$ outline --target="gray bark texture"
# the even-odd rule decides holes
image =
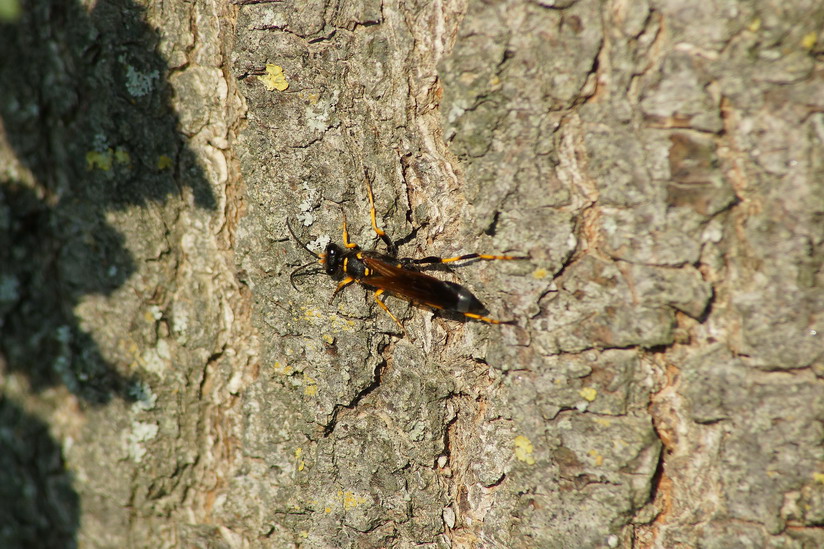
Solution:
[[[0,547],[549,548],[824,548],[824,6],[820,1],[758,2],[623,1],[225,1],[32,0],[0,25]],[[373,187],[377,220],[407,258],[480,252],[526,255],[528,260],[470,262],[426,271],[470,288],[505,325],[492,325],[386,298],[402,329],[374,302],[372,290],[353,283],[330,301],[336,283],[312,265],[290,285],[290,273],[314,259],[290,236],[286,222],[315,254],[340,239],[344,215],[353,243],[384,250],[371,226],[366,180]]]

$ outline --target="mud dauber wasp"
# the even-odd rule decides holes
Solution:
[[[297,237],[287,219],[287,228],[297,243],[317,260],[297,268],[290,275],[290,282],[297,291],[294,280],[300,272],[317,263],[322,264],[324,269],[307,274],[323,272],[339,282],[330,299],[330,303],[340,290],[354,282],[375,290],[375,300],[403,330],[403,326],[379,296],[387,293],[414,303],[443,311],[460,313],[466,317],[492,324],[516,324],[514,320],[503,321],[487,317],[488,310],[468,289],[456,283],[442,280],[421,272],[418,267],[422,265],[442,264],[473,259],[484,260],[521,260],[530,258],[521,256],[495,255],[473,253],[447,258],[432,256],[419,259],[397,257],[397,246],[377,224],[373,193],[367,173],[365,178],[369,201],[372,228],[389,249],[386,254],[373,250],[363,250],[355,243],[349,241],[345,213],[343,217],[343,248],[334,243],[329,243],[322,254],[315,254]]]

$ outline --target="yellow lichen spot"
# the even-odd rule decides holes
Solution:
[[[114,152],[114,159],[116,163],[121,164],[127,165],[131,163],[130,154],[125,149],[117,148]]]
[[[18,20],[22,14],[21,2],[18,0],[4,0],[0,2],[0,21],[5,22],[14,22]]]
[[[748,29],[752,32],[757,32],[760,28],[762,23],[760,18],[756,18],[749,24]]]
[[[302,459],[303,449],[299,447],[295,451],[295,458],[297,465],[297,471],[303,471],[305,467],[305,461]]]
[[[803,35],[801,42],[801,47],[807,50],[811,50],[816,45],[817,39],[817,33],[814,31]]]
[[[350,491],[344,492],[339,490],[338,495],[341,499],[342,503],[344,509],[348,509],[356,507],[367,502],[366,498],[357,495]]]
[[[612,425],[612,421],[610,419],[601,417],[596,417],[593,421],[605,427],[608,427]]]
[[[283,68],[277,65],[271,64],[266,64],[266,75],[259,77],[268,91],[285,91],[289,85],[283,72]]]
[[[326,344],[331,345],[335,342],[335,338],[332,335],[328,334],[323,334],[322,339]]]
[[[534,271],[533,270],[532,276],[534,279],[539,280],[546,278],[549,274],[549,273],[546,269],[542,268],[539,268]]]
[[[534,448],[530,440],[526,436],[519,435],[514,440],[515,449],[514,451],[516,459],[531,465],[535,464],[535,460],[532,454],[533,454]]]
[[[87,170],[91,171],[92,170],[97,169],[105,171],[109,171],[112,166],[112,150],[108,148],[105,152],[91,151],[87,152],[85,157],[86,161]]]
[[[824,473],[813,473],[813,478],[815,482],[822,484],[824,484]]]
[[[304,391],[305,396],[314,396],[318,393],[318,388],[315,380],[309,376],[305,372],[303,378],[305,386]]]
[[[156,166],[157,170],[164,170],[172,168],[174,164],[172,158],[167,155],[161,155],[157,157]]]
[[[596,466],[601,466],[603,463],[604,459],[603,457],[598,451],[593,449],[588,452],[588,454],[593,460]]]
[[[458,78],[460,83],[468,86],[472,84],[478,76],[477,72],[467,71],[462,71]]]
[[[612,441],[612,445],[615,450],[619,453],[626,449],[629,445],[625,440],[618,438],[620,439],[615,439]]]
[[[324,512],[327,513],[327,514],[332,512],[332,510],[331,506],[327,506],[324,508]]]
[[[579,395],[586,400],[590,402],[594,401],[597,396],[597,390],[591,387],[586,387],[579,390]]]
[[[355,322],[351,320],[347,319],[345,320],[340,317],[336,316],[335,319],[335,328],[339,331],[353,332],[355,327]]]
[[[289,375],[294,371],[293,367],[287,364],[282,364],[278,361],[275,361],[273,368],[276,373],[283,375]]]
[[[300,537],[304,538],[305,539],[309,537],[309,532],[304,530],[299,532]]]
[[[308,99],[310,104],[313,105],[317,104],[319,100],[320,96],[320,94],[316,93],[309,93],[307,96]]]

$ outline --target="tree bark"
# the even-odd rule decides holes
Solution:
[[[0,32],[0,190],[0,546],[168,547],[824,547],[824,269],[824,9],[813,4],[564,1],[558,2],[105,2],[84,6],[65,1],[32,3]],[[336,283],[312,265],[290,285],[290,272],[314,260],[290,235],[286,221],[315,254],[340,238],[344,218],[353,243],[384,250],[370,223],[366,180],[374,190],[376,218],[406,258],[479,252],[528,255],[525,261],[483,261],[427,271],[470,288],[505,325],[490,325],[386,298],[402,329],[374,301],[371,290],[352,283],[331,300]]]

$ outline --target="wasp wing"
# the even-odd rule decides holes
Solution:
[[[432,308],[481,314],[485,314],[486,310],[482,303],[467,289],[456,283],[441,280],[421,272],[404,268],[398,265],[394,265],[373,257],[363,257],[362,260],[371,273],[363,278],[360,282],[391,293],[397,296]]]

